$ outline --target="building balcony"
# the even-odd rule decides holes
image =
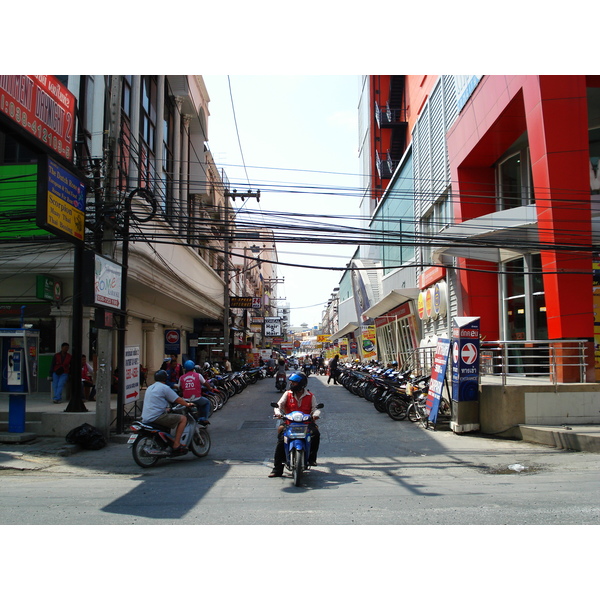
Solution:
[[[376,101],[375,103],[375,117],[379,128],[385,128],[403,126],[407,125],[406,109],[400,108],[391,108],[388,102],[385,107],[380,107]]]
[[[378,174],[381,179],[391,179],[394,172],[400,161],[393,159],[390,153],[380,153],[376,150],[376,166]]]

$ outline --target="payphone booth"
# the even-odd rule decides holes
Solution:
[[[25,328],[21,329],[6,329],[0,328],[0,365],[1,369],[0,384],[0,393],[8,395],[9,405],[9,415],[8,432],[13,433],[21,433],[25,432],[26,412],[26,400],[27,394],[37,392],[38,382],[39,331]]]

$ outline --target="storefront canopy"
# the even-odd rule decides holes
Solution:
[[[370,319],[378,317],[406,302],[417,298],[420,292],[420,288],[404,288],[391,291],[384,298],[364,312],[362,315]]]
[[[359,326],[359,324],[355,322],[350,322],[337,332],[333,334],[329,337],[330,341],[334,341],[345,336],[349,333],[354,332]]]
[[[446,228],[436,236],[437,247],[433,249],[433,262],[441,262],[442,256],[453,256],[480,260],[498,263],[516,258],[522,255],[522,248],[539,242],[536,207],[529,205],[483,216]]]

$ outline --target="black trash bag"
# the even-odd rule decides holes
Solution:
[[[66,442],[79,445],[85,449],[94,450],[98,450],[105,447],[107,443],[101,431],[87,423],[85,423],[71,430],[66,436]]]

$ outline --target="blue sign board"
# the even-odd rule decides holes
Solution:
[[[178,356],[181,352],[181,337],[180,330],[176,329],[166,329],[165,332],[165,354],[168,355],[174,354]]]
[[[453,321],[452,342],[452,399],[456,401],[477,401],[479,397],[480,331],[480,317],[455,317]]]
[[[433,367],[432,368],[426,405],[429,411],[428,421],[436,423],[441,399],[443,392],[443,388],[447,366],[450,346],[450,340],[446,338],[438,338]]]

